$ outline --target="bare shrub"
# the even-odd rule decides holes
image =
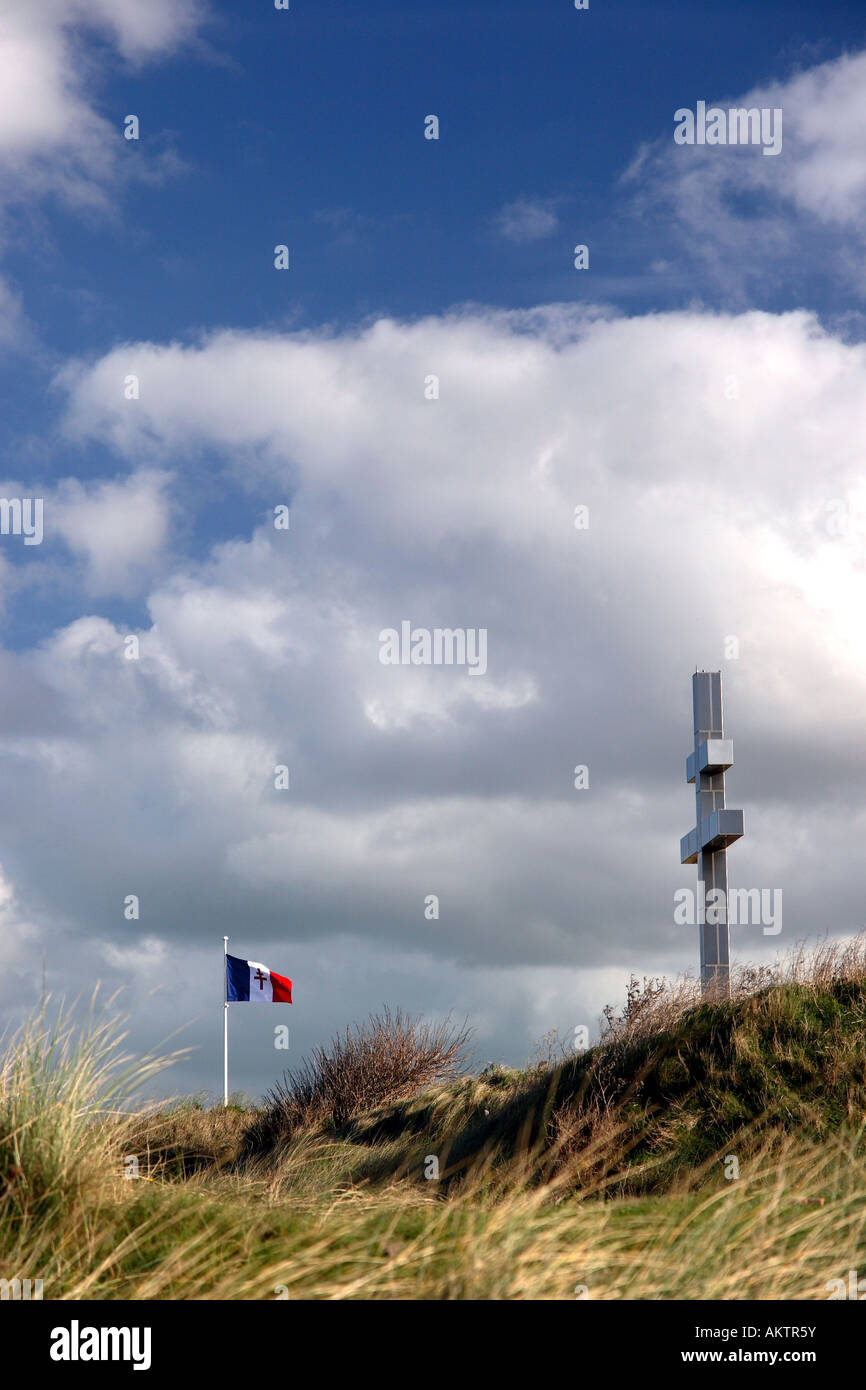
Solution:
[[[330,1123],[339,1129],[357,1114],[384,1104],[409,1099],[428,1086],[452,1080],[466,1071],[466,1051],[472,1031],[466,1024],[457,1028],[449,1019],[435,1024],[409,1018],[398,1009],[393,1013],[386,1006],[381,1015],[372,1015],[365,1023],[336,1036],[327,1047],[315,1047],[311,1057],[296,1070],[289,1070],[267,1096],[265,1112],[253,1125],[248,1137],[253,1151],[265,1151],[298,1128],[311,1123]]]
[[[608,1044],[621,1041],[630,1041],[645,1034],[648,1027],[651,1032],[658,1032],[663,1014],[680,1003],[683,997],[682,982],[680,988],[672,987],[665,978],[654,978],[644,977],[643,984],[632,973],[627,990],[626,1004],[619,1015],[610,1004],[604,1007],[601,1042]],[[690,981],[685,986],[685,997],[692,1003],[693,992]]]

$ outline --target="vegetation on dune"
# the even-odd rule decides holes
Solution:
[[[284,1078],[270,1093],[262,1113],[250,1126],[245,1143],[246,1156],[270,1152],[299,1129],[318,1122],[339,1129],[361,1113],[388,1102],[399,1102],[436,1083],[444,1083],[458,1077],[466,1065],[466,1050],[470,1034],[467,1025],[455,1030],[447,1020],[435,1025],[409,1019],[399,1010],[393,1013],[386,1007],[381,1015],[372,1015],[367,1023],[334,1038],[328,1047],[315,1047],[310,1060],[297,1069],[287,1071]]]
[[[446,1023],[430,1027],[389,1012],[340,1037],[283,1080],[261,1108],[206,1108],[194,1101],[156,1110],[121,1111],[121,1100],[169,1060],[123,1058],[117,1026],[92,1016],[80,1031],[38,1020],[9,1045],[0,1073],[0,1278],[42,1278],[46,1298],[575,1298],[723,1298],[827,1298],[828,1282],[863,1266],[866,1252],[866,937],[843,948],[826,946],[809,958],[800,954],[775,971],[742,971],[730,1000],[700,1000],[692,983],[633,982],[622,1013],[607,1012],[603,1041],[590,1051],[518,1070],[490,1066],[479,1076],[461,1075],[468,1031]]]

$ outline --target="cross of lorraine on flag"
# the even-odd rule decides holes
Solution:
[[[279,975],[260,963],[245,960],[226,954],[226,999],[230,1002],[277,1002],[292,1003],[292,980]]]

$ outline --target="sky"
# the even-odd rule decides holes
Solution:
[[[745,810],[746,835],[728,853],[730,885],[782,893],[779,920],[732,930],[736,961],[770,961],[801,943],[863,930],[866,447],[866,16],[860,4],[532,3],[273,4],[268,0],[0,0],[0,498],[41,506],[41,536],[8,522],[0,536],[0,1028],[13,1029],[41,1000],[122,991],[133,1050],[188,1046],[162,1089],[183,1094],[222,1090],[222,946],[294,979],[293,1005],[231,1010],[231,1088],[257,1098],[318,1044],[384,1006],[473,1025],[475,1062],[523,1063],[552,1029],[566,1042],[624,997],[629,978],[697,972],[698,929],[675,921],[675,895],[695,881],[678,848],[695,817],[684,761],[692,746],[691,672],[721,668],[734,758],[727,803]],[[483,664],[385,663],[382,634],[403,625],[484,634]],[[774,112],[781,143],[678,143],[678,113],[699,107]]]

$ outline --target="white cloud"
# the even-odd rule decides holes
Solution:
[[[0,973],[3,983],[0,993],[0,1032],[4,1031],[6,1024],[14,1020],[16,1011],[22,1004],[38,998],[37,990],[41,985],[43,935],[38,926],[25,915],[17,901],[13,885],[0,865]]]
[[[711,271],[717,281],[732,289],[783,283],[800,270],[814,277],[839,275],[861,295],[866,292],[862,260],[866,237],[866,51],[844,56],[792,75],[788,80],[763,83],[744,94],[731,96],[699,90],[683,93],[681,106],[694,110],[698,99],[722,108],[782,109],[782,153],[767,159],[758,146],[708,145],[676,146],[673,139],[674,119],[655,144],[642,146],[624,178],[636,191],[638,210],[665,207],[672,215],[671,232],[691,259]]]
[[[693,881],[676,854],[695,807],[683,773],[691,735],[689,676],[695,665],[724,666],[730,729],[738,751],[728,797],[747,811],[748,836],[731,853],[732,884],[782,886],[786,901],[782,939],[744,930],[735,942],[740,955],[758,958],[819,928],[850,932],[860,924],[861,785],[866,569],[856,530],[834,535],[827,504],[842,498],[855,518],[864,495],[866,348],[843,344],[808,315],[679,313],[627,319],[557,307],[526,313],[471,312],[338,334],[217,333],[191,345],[131,344],[64,372],[70,434],[112,446],[128,463],[182,474],[190,458],[222,456],[262,498],[262,523],[249,538],[218,545],[203,563],[162,564],[150,587],[139,661],[123,659],[123,627],[91,615],[8,663],[2,742],[9,813],[0,824],[8,870],[32,914],[48,924],[75,922],[103,963],[105,942],[128,950],[130,930],[169,944],[176,982],[224,931],[311,990],[345,990],[327,1006],[344,1019],[389,1001],[436,1008],[451,1000],[488,1021],[488,1047],[518,1060],[548,1001],[580,998],[579,1022],[592,1022],[617,971],[694,965],[697,941],[673,923],[673,889]],[[382,666],[378,633],[408,617],[416,626],[486,627],[488,671]],[[114,540],[102,551],[103,526],[93,523],[85,558],[112,583],[126,562],[116,538],[137,509],[132,491],[101,496]],[[523,977],[527,994],[516,1034],[496,1010]],[[129,370],[140,374],[142,396],[132,410],[116,386]],[[121,908],[127,893],[141,894],[142,921],[130,929]],[[275,531],[270,509],[291,502],[291,530]],[[590,790],[573,790],[574,765],[589,765]],[[424,377],[439,374],[440,400],[424,400]],[[424,898],[440,895],[440,920],[424,920]],[[589,530],[573,528],[576,504],[590,506]],[[276,765],[290,767],[290,790],[275,790]],[[728,635],[740,639],[740,659],[724,661]]]
[[[497,215],[496,225],[501,236],[507,240],[520,244],[543,239],[553,235],[559,228],[559,220],[556,210],[556,200],[545,199],[520,198],[506,204]]]
[[[53,9],[68,22],[103,28],[110,33],[124,57],[136,61],[147,59],[170,52],[193,37],[204,17],[206,8],[204,0],[149,0],[143,5],[140,0],[71,0],[53,0]],[[27,0],[23,0],[23,7],[27,9]]]
[[[125,594],[136,591],[159,563],[168,536],[169,506],[166,490],[171,480],[167,473],[143,470],[117,481],[103,481],[86,486],[74,479],[65,480],[46,504],[49,533],[58,533],[71,551],[85,562],[84,588],[91,594],[112,593]]]
[[[4,204],[50,191],[76,203],[104,203],[108,187],[119,177],[120,127],[100,114],[94,89],[99,81],[101,60],[81,41],[84,34],[97,34],[118,50],[124,59],[136,63],[162,57],[191,38],[203,18],[203,6],[196,0],[87,0],[6,0],[0,34],[0,167],[4,171]]]

